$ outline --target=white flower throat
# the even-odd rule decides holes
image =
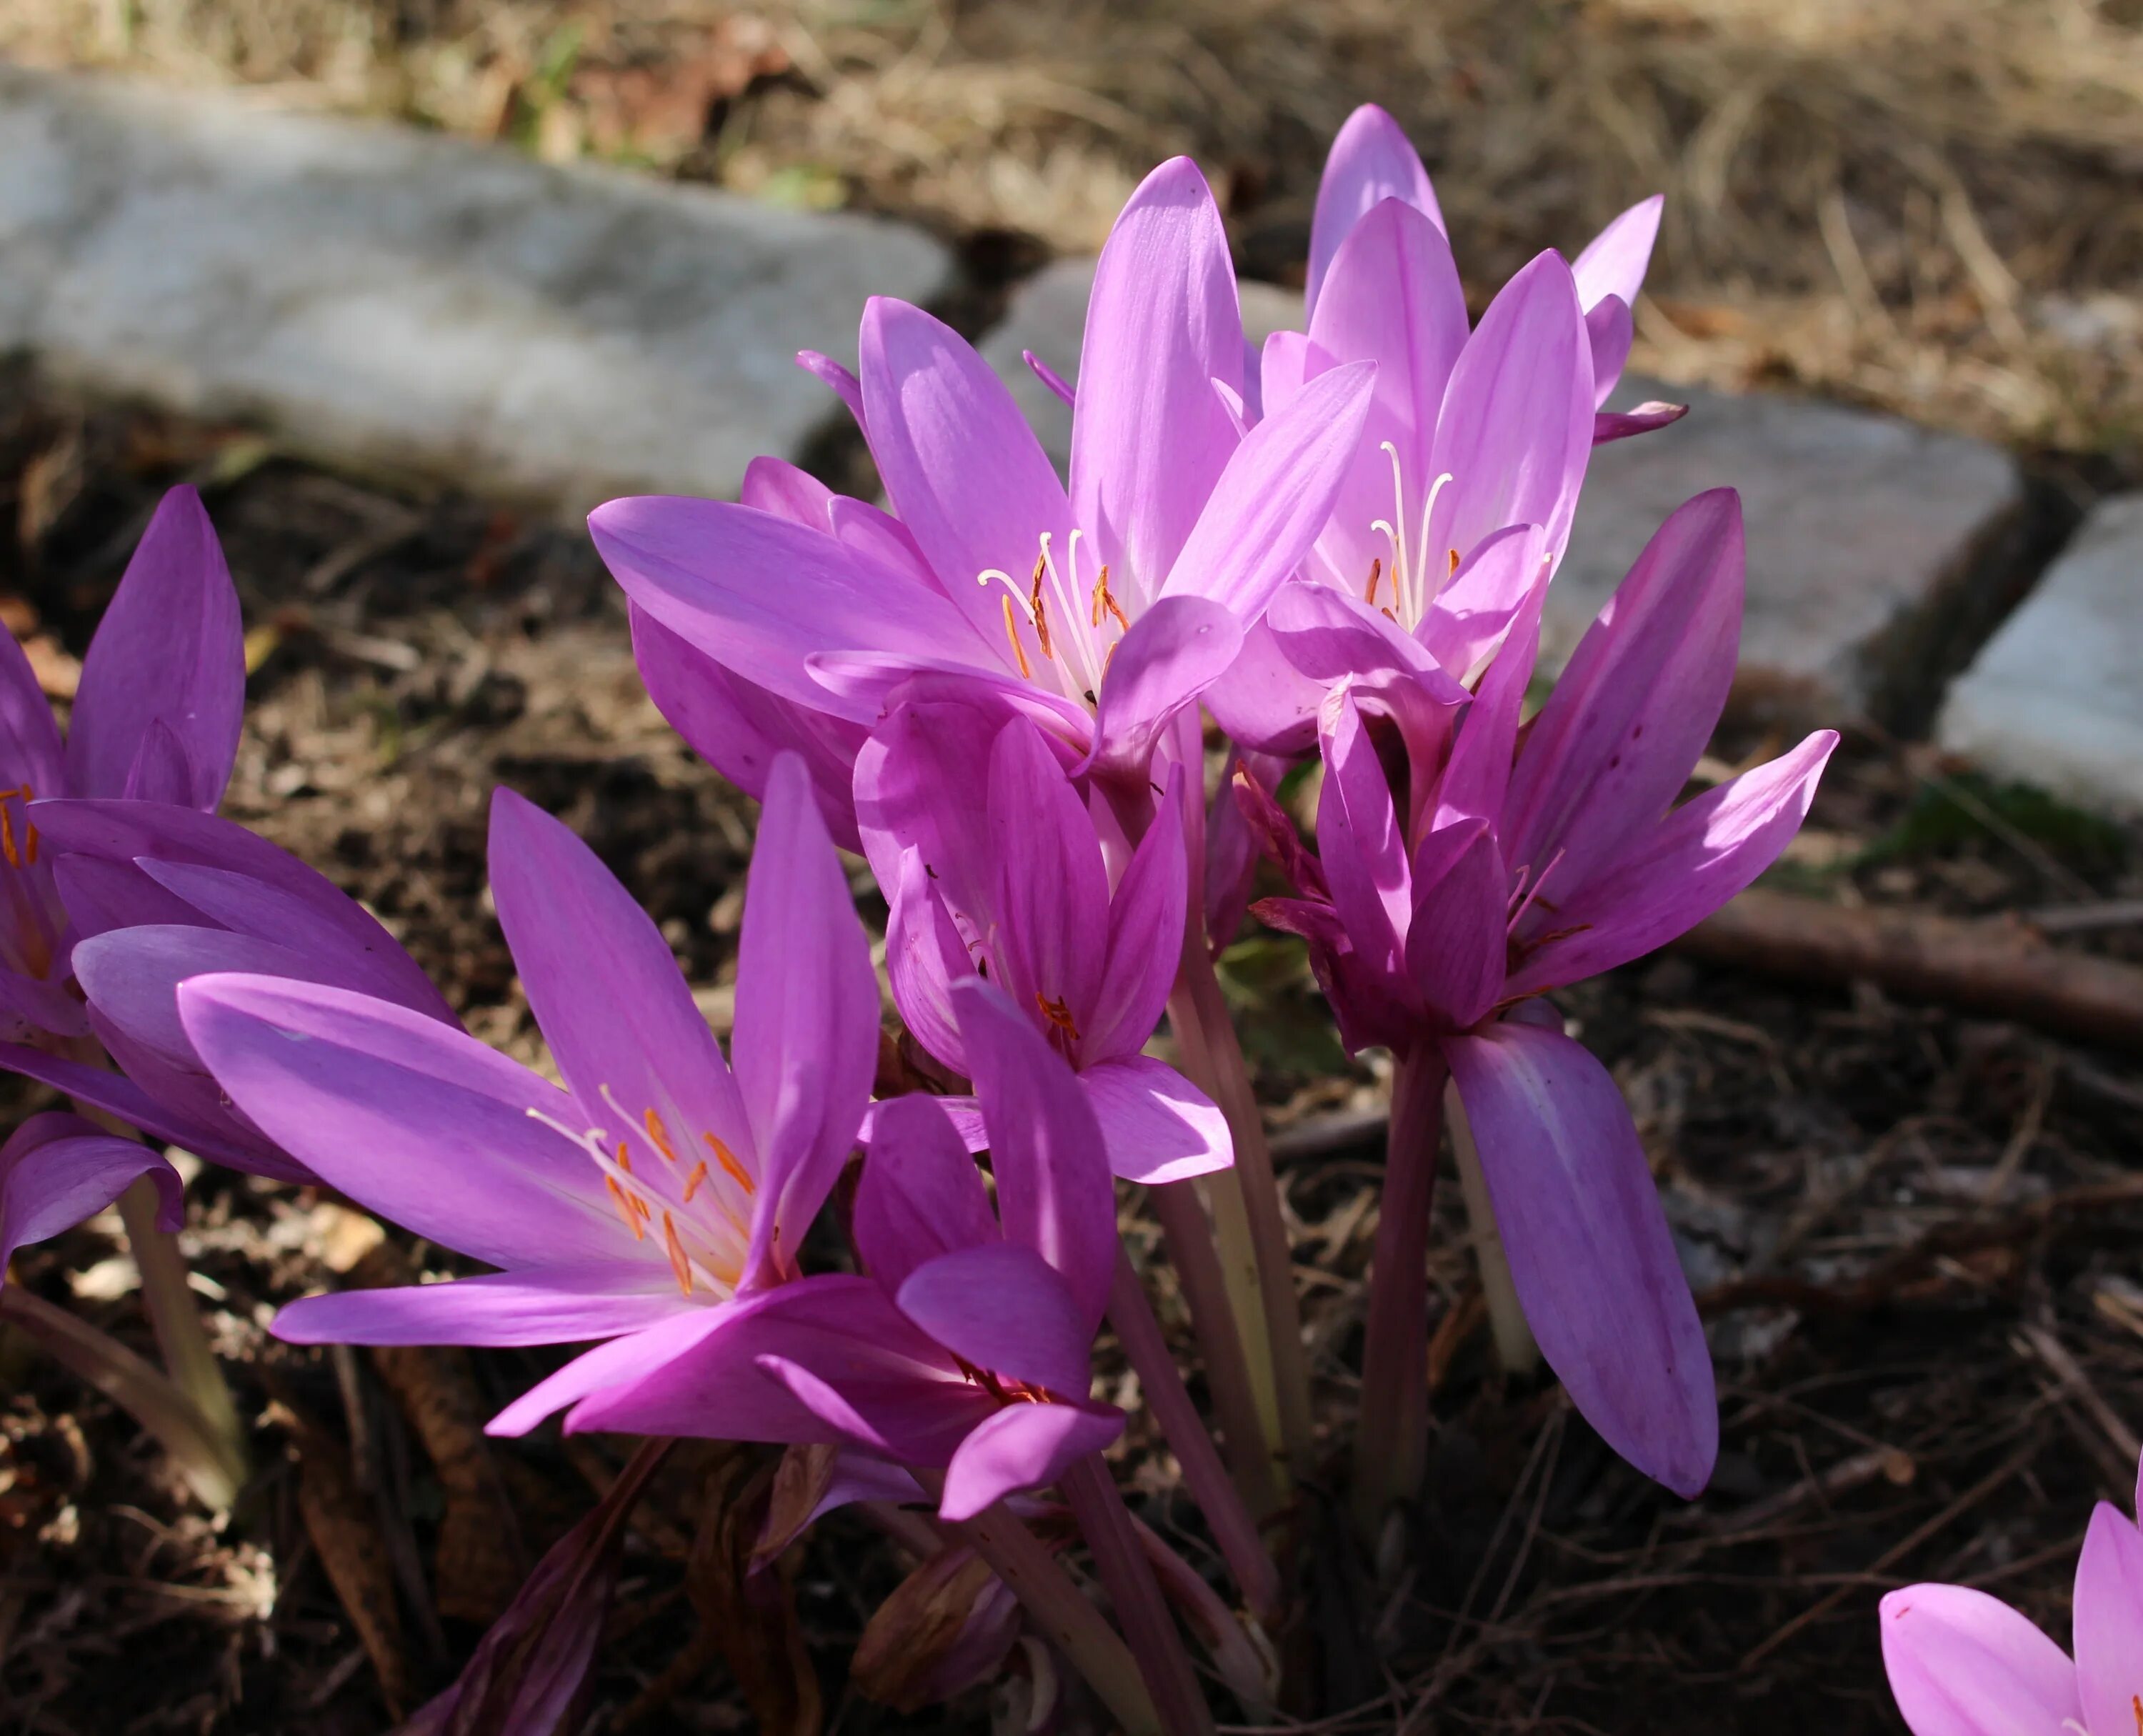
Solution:
[[[1459,551],[1452,548],[1440,571],[1433,571],[1429,564],[1428,542],[1434,507],[1441,491],[1454,479],[1449,471],[1439,474],[1432,483],[1421,506],[1416,533],[1411,553],[1404,531],[1407,523],[1406,494],[1400,458],[1394,444],[1388,439],[1379,445],[1390,461],[1394,497],[1392,517],[1373,520],[1370,528],[1383,534],[1390,546],[1390,585],[1393,601],[1384,609],[1407,632],[1413,631],[1459,564]],[[1372,561],[1364,600],[1375,606],[1380,583],[1384,575],[1383,562]]]
[[[1069,533],[1061,561],[1052,547],[1052,532],[1041,532],[1038,553],[1025,591],[1003,569],[987,568],[977,576],[979,585],[999,584],[1007,636],[1022,676],[1038,679],[1021,630],[1023,621],[1041,660],[1055,665],[1067,692],[1094,705],[1115,648],[1131,622],[1111,587],[1109,563],[1101,562],[1090,585],[1081,585],[1078,552],[1083,532],[1076,527]]]

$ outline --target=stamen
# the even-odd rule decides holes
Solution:
[[[1045,559],[1039,554],[1032,575],[1031,612],[1043,656],[1055,660],[1047,621],[1042,582],[1047,566]]]
[[[1423,507],[1413,571],[1420,581],[1426,586],[1428,537],[1434,507],[1443,488],[1454,479],[1452,472],[1443,472],[1433,481]],[[1425,613],[1434,593],[1428,593],[1420,597],[1415,607],[1415,619],[1418,622]]]
[[[712,1150],[717,1161],[724,1170],[748,1196],[755,1194],[756,1186],[755,1180],[730,1150],[712,1133],[705,1133],[702,1137]]]
[[[708,1173],[708,1165],[705,1160],[698,1161],[685,1177],[681,1196],[682,1203],[689,1204],[700,1184],[705,1180]]]
[[[1002,603],[1005,627],[1022,678],[1032,680],[1032,670],[1018,637],[1011,596],[1006,596]]]
[[[1373,557],[1364,594],[1364,602],[1373,606],[1377,590],[1382,575],[1383,565],[1381,559]]]
[[[666,1128],[656,1110],[650,1108],[644,1112],[644,1123],[651,1140],[662,1157],[674,1167],[679,1160],[668,1137]]]
[[[1448,568],[1447,575],[1447,583],[1449,577],[1455,575],[1460,564],[1460,552],[1453,547],[1448,550]]]
[[[632,1173],[628,1146],[626,1141],[621,1138],[617,1145],[616,1159],[619,1168],[628,1175]]]
[[[1093,595],[1093,625],[1099,628],[1104,611],[1114,618],[1121,632],[1128,632],[1131,627],[1127,618],[1111,592],[1108,586],[1109,566],[1104,562],[1100,568]]]
[[[1075,1042],[1080,1040],[1080,1033],[1064,998],[1048,999],[1038,989],[1035,992],[1035,1000],[1043,1016]]]
[[[1512,931],[1540,896],[1541,890],[1549,876],[1567,851],[1559,848],[1534,880],[1522,903],[1509,919],[1507,927]]]
[[[661,1214],[666,1250],[681,1293],[689,1297],[692,1292],[691,1269],[669,1210],[666,1209]]]
[[[24,865],[17,849],[12,820],[5,799],[0,799],[0,852],[10,868],[19,868]]]
[[[635,1208],[639,1202],[626,1193],[614,1176],[606,1176],[606,1188],[616,1201],[624,1221],[636,1241],[644,1239],[645,1232]]]

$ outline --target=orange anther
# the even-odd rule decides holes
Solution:
[[[1002,611],[1007,633],[1022,678],[1032,679],[1032,670],[1018,636],[1011,596],[1007,595],[1002,597]]]
[[[620,1139],[616,1151],[616,1161],[620,1169],[627,1175],[633,1173],[627,1144],[625,1140]]]
[[[1373,557],[1364,594],[1364,601],[1373,605],[1382,573],[1382,565],[1380,558]]]
[[[669,1210],[661,1213],[665,1244],[672,1269],[682,1293],[690,1296],[692,1288],[690,1267]]]
[[[1062,1031],[1074,1041],[1079,1041],[1080,1033],[1072,1016],[1067,1002],[1062,997],[1052,1000],[1044,997],[1038,989],[1035,993],[1035,999],[1044,1016],[1053,1025]]]
[[[650,1138],[663,1158],[674,1166],[678,1160],[661,1120],[651,1107],[644,1112],[644,1122]]]
[[[1098,628],[1105,611],[1114,617],[1121,631],[1128,631],[1130,624],[1124,613],[1111,593],[1108,586],[1109,567],[1105,562],[1100,566],[1093,596],[1092,625]]]
[[[615,1177],[606,1177],[606,1185],[618,1206],[621,1217],[636,1240],[644,1239],[644,1232],[638,1213],[634,1209],[640,1203],[622,1189]]]
[[[1455,548],[1451,548],[1448,551],[1449,567],[1448,574],[1455,574],[1461,563],[1459,551]]]
[[[1053,659],[1053,650],[1047,622],[1042,581],[1047,566],[1046,556],[1038,556],[1032,573],[1030,606],[1041,650],[1044,656]]]
[[[685,1177],[681,1197],[684,1203],[689,1204],[700,1185],[705,1180],[708,1173],[708,1165],[703,1160],[697,1163]]]
[[[728,1147],[710,1132],[703,1135],[722,1169],[748,1196],[756,1193],[756,1185],[753,1177]]]
[[[0,799],[0,852],[9,867],[17,868],[23,865],[17,844],[10,813],[4,799]]]

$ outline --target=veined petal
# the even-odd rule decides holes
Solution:
[[[854,1204],[853,1230],[858,1253],[870,1277],[888,1294],[897,1293],[913,1271],[954,1250],[1001,1241],[1002,1236],[980,1170],[948,1116],[934,1098],[907,1095],[876,1105],[871,1140]]]
[[[2102,1501],[2094,1509],[2076,1573],[2073,1603],[2073,1636],[2076,1683],[2086,1729],[2122,1733],[2135,1719],[2134,1704],[2143,1683],[2143,1536],[2134,1521]]]
[[[1689,413],[1690,406],[1650,400],[1626,412],[1596,411],[1592,441],[1596,446],[1658,430],[1680,420]]]
[[[263,1174],[304,1185],[316,1180],[303,1165],[290,1160],[227,1111],[214,1122],[161,1095],[155,1095],[126,1075],[18,1044],[0,1043],[0,1067],[61,1090],[79,1103],[95,1107],[156,1139],[164,1140],[205,1159],[247,1173]]]
[[[1319,740],[1326,773],[1319,794],[1317,823],[1320,866],[1354,949],[1368,968],[1396,976],[1401,971],[1403,940],[1412,914],[1411,878],[1405,843],[1388,780],[1350,690],[1337,688],[1324,706]]]
[[[1514,1284],[1542,1354],[1586,1418],[1623,1458],[1679,1494],[1693,1497],[1708,1481],[1717,1452],[1718,1419],[1713,1376],[1703,1331],[1629,1112],[1611,1076],[1589,1051],[1560,1033],[1502,1021],[1475,1036],[1447,1038],[1443,1046],[1469,1120]]]
[[[286,1342],[299,1343],[522,1346],[588,1342],[639,1331],[684,1311],[703,1312],[707,1303],[681,1293],[671,1274],[661,1261],[626,1260],[486,1274],[443,1283],[331,1292],[301,1298],[278,1312],[270,1330]]]
[[[1493,820],[1500,815],[1508,784],[1524,701],[1537,655],[1541,616],[1549,576],[1543,564],[1480,685],[1458,733],[1438,785],[1433,824],[1441,826],[1468,816]]]
[[[1164,1061],[1134,1053],[1090,1065],[1076,1076],[1098,1124],[1111,1171],[1120,1179],[1149,1185],[1184,1180],[1233,1165],[1232,1138],[1224,1115],[1205,1095]]]
[[[1216,380],[1240,397],[1245,356],[1234,270],[1221,217],[1202,175],[1188,158],[1177,157],[1153,170],[1125,205],[1099,257],[1084,330],[1070,457],[1073,518],[1096,538],[1103,558],[1118,564],[1119,588],[1135,598],[1150,598],[1173,566],[1240,438],[1213,388]]]
[[[1100,998],[1110,913],[1110,893],[1101,849],[1086,808],[1033,725],[1017,719],[997,733],[987,765],[987,809],[997,875],[994,903],[997,922],[993,952],[1004,989],[1032,1019],[1066,1026],[1075,1051]]]
[[[1188,858],[1184,834],[1183,768],[1173,764],[1153,819],[1110,898],[1106,915],[1106,950],[1095,997],[1084,1007],[1080,1053],[1088,1061],[1137,1053],[1151,1036],[1164,1009],[1182,948],[1186,917]]]
[[[111,1204],[136,1179],[151,1176],[160,1197],[159,1226],[175,1232],[183,1223],[183,1194],[180,1177],[164,1158],[140,1142],[110,1134],[79,1115],[49,1111],[26,1119],[0,1147],[0,1281],[3,1281],[8,1264],[21,1248],[61,1234]]]
[[[1313,218],[1306,289],[1307,312],[1314,318],[1327,272],[1349,234],[1366,215],[1386,199],[1398,199],[1422,211],[1441,231],[1445,226],[1428,172],[1398,124],[1379,106],[1367,103],[1357,108],[1334,137],[1320,181]]]
[[[1318,708],[1325,686],[1303,675],[1282,649],[1273,631],[1272,605],[1265,616],[1245,632],[1236,660],[1201,698],[1229,737],[1248,752],[1295,758],[1314,749]],[[1293,586],[1287,581],[1274,593],[1274,605]]]
[[[854,794],[864,851],[883,890],[898,887],[903,853],[913,849],[968,946],[982,947],[995,928],[995,841],[988,818],[986,768],[1004,718],[982,705],[948,701],[903,703],[883,719],[858,754]]]
[[[1483,819],[1462,819],[1428,833],[1416,853],[1413,867],[1413,908],[1406,939],[1404,957],[1416,990],[1433,1015],[1448,1028],[1467,1030],[1485,1017],[1501,997],[1504,983],[1504,924],[1508,878],[1492,830]]]
[[[244,706],[243,628],[236,595],[209,517],[195,489],[183,485],[167,492],[152,517],[92,638],[72,708],[67,753],[68,789],[88,796],[123,796],[146,735],[159,720],[171,734],[188,767],[185,804],[205,811],[219,801],[235,761]]]
[[[1477,542],[1438,596],[1418,628],[1420,643],[1438,664],[1459,682],[1470,681],[1483,660],[1495,650],[1507,634],[1526,596],[1552,569],[1544,530],[1532,524],[1513,524],[1492,532]]]
[[[778,457],[760,455],[750,462],[738,493],[739,504],[778,516],[814,530],[824,531],[829,527],[829,510],[835,497],[834,491],[798,466]]]
[[[1094,1332],[1057,1271],[1031,1246],[992,1239],[949,1251],[913,1269],[898,1287],[896,1303],[909,1319],[968,1363],[1072,1398],[1084,1398],[1091,1384],[1091,1356]]]
[[[1888,1593],[1880,1604],[1882,1650],[1891,1689],[1912,1736],[2042,1736],[2083,1727],[2075,1668],[2060,1648],[2018,1612],[1981,1591],[1957,1585],[1923,1583]]]
[[[1136,778],[1146,774],[1160,733],[1185,705],[1193,703],[1230,667],[1242,643],[1242,627],[1229,608],[1201,596],[1164,596],[1147,608],[1117,643],[1098,697],[1092,751],[1080,769],[1081,774],[1104,768]]]
[[[997,1412],[973,1429],[960,1444],[948,1467],[939,1510],[940,1517],[954,1524],[972,1518],[1007,1495],[1051,1484],[1081,1457],[1105,1449],[1123,1430],[1123,1413],[1110,1405],[1087,1403],[1013,1404]]]
[[[179,986],[193,977],[222,972],[301,982],[314,981],[304,957],[285,947],[249,935],[199,926],[143,926],[91,937],[74,949],[76,975],[90,1004],[101,1019],[133,1041],[182,1066],[197,1065],[191,1044],[181,1022],[177,1001]]]
[[[853,1147],[874,1079],[879,1025],[878,988],[869,946],[842,867],[820,819],[802,761],[785,754],[772,767],[749,876],[739,957],[733,1056],[736,1081],[760,1161],[760,1194],[746,1273],[747,1283],[787,1268]]]
[[[1596,413],[1603,406],[1620,379],[1634,339],[1634,319],[1631,309],[1620,297],[1610,294],[1587,308],[1585,316],[1585,327],[1591,358]],[[1599,417],[1596,414],[1592,443],[1600,443]]]
[[[949,997],[950,983],[975,972],[975,965],[917,849],[910,848],[902,853],[899,878],[889,898],[886,944],[886,971],[895,1004],[908,1031],[925,1051],[956,1072],[965,1074],[965,1057]]]
[[[1621,212],[1584,249],[1571,268],[1581,304],[1588,312],[1609,295],[1617,298],[1627,307],[1635,307],[1655,245],[1664,207],[1664,195],[1656,194]]]

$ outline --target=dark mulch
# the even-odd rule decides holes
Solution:
[[[1499,1375],[1475,1303],[1455,1185],[1443,1193],[1433,1473],[1416,1525],[1365,1563],[1334,1545],[1315,1491],[1304,1506],[1312,1595],[1295,1647],[1322,1648],[1321,1729],[1892,1730],[1873,1613],[1884,1589],[1927,1576],[1985,1585],[2066,1634],[2068,1575],[2092,1501],[2129,1497],[2143,1405],[2143,1286],[2133,1279],[2143,1221],[2143,1067],[2012,1026],[1893,1003],[1871,991],[1794,989],[1667,956],[1586,987],[1566,1005],[1636,1106],[1710,1322],[1725,1424],[1719,1476],[1694,1505],[1668,1498],[1616,1462],[1544,1380]],[[284,462],[241,434],[68,403],[14,374],[0,392],[0,498],[17,530],[0,541],[0,596],[48,665],[77,654],[159,488],[184,477],[203,482],[256,632],[252,719],[227,809],[320,866],[395,927],[478,1034],[532,1059],[537,1048],[483,889],[485,801],[503,781],[566,815],[662,922],[715,1023],[723,1024],[751,807],[677,745],[636,688],[619,605],[582,538],[451,496],[413,500]],[[369,1226],[330,1199],[208,1171],[195,1185],[186,1244],[253,1436],[257,1479],[227,1521],[208,1522],[123,1417],[17,1342],[0,1343],[0,1730],[105,1736],[171,1730],[371,1736],[390,1724],[379,1674],[298,1511],[309,1453],[342,1463],[398,1570],[396,1649],[412,1692],[448,1679],[514,1572],[606,1486],[626,1444],[537,1440],[487,1449],[477,1477],[510,1521],[473,1553],[466,1521],[472,1473],[427,1454],[424,1402],[478,1418],[544,1366],[527,1352],[442,1358],[389,1375],[372,1358],[286,1349],[264,1332],[275,1306],[351,1266]],[[2137,894],[2134,839],[2015,793],[1932,782],[1921,759],[1862,741],[1832,775],[1789,879],[1827,896],[1988,913]],[[1251,937],[1230,958],[1274,1115],[1300,1153],[1284,1166],[1335,1464],[1344,1457],[1380,1152],[1314,1136],[1315,1116],[1374,1101],[1373,1072],[1338,1059],[1294,954]],[[674,1460],[631,1537],[593,1729],[746,1730],[754,1719],[724,1664],[697,1653],[683,1562],[720,1452]],[[985,1728],[984,1707],[896,1718],[844,1689],[847,1654],[902,1566],[874,1533],[836,1518],[800,1553],[794,1586],[830,1713],[844,1732]],[[147,1350],[112,1223],[101,1219],[25,1256],[18,1279]],[[1135,1440],[1125,1471],[1156,1525],[1196,1537],[1166,1458]],[[2136,932],[2113,927],[2068,942],[2138,956]],[[396,1239],[420,1265],[448,1270],[450,1257]],[[1769,744],[1725,741],[1727,762]]]

